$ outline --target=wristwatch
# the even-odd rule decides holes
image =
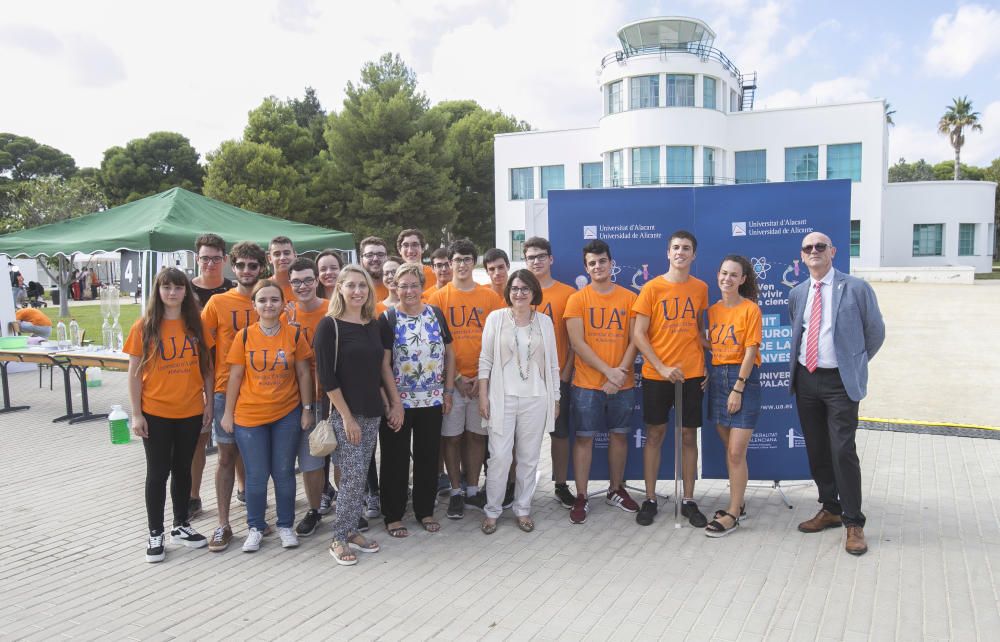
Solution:
[[[311,410],[313,409],[313,405],[311,404],[303,404],[302,408],[305,410]]]

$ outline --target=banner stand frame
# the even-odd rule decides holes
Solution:
[[[683,396],[683,380],[674,384],[674,458],[674,529],[681,529],[681,516],[682,490],[681,486],[683,474],[682,469],[682,448],[683,412],[682,408]]]
[[[782,485],[782,480],[773,480],[770,484],[766,483],[748,483],[746,488],[765,488],[777,491],[783,504],[791,511],[795,506],[789,500],[784,491],[785,488],[805,486],[812,484],[810,481],[803,481]]]

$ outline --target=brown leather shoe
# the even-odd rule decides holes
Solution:
[[[863,527],[859,526],[847,526],[847,535],[845,547],[846,552],[853,555],[858,556],[865,554],[868,549],[864,534]]]
[[[813,518],[803,522],[798,525],[798,531],[805,533],[817,533],[829,528],[834,528],[842,526],[842,520],[840,515],[836,515],[830,512],[825,509],[821,509]]]

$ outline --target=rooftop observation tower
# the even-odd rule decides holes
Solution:
[[[730,114],[752,111],[757,74],[745,74],[721,51],[714,47],[715,33],[707,24],[698,19],[683,17],[657,17],[626,24],[617,33],[622,48],[605,55],[601,62],[600,80],[603,102],[603,116],[599,122],[597,138],[604,163],[604,186],[695,184],[714,184],[725,179],[729,163],[726,154],[731,145],[727,120]]]

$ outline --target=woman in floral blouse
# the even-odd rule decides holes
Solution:
[[[451,345],[452,339],[441,309],[421,302],[425,276],[421,265],[407,262],[396,270],[395,281],[400,301],[396,308],[389,308],[379,319],[384,348],[392,351],[393,374],[404,408],[404,421],[399,429],[394,430],[383,424],[380,432],[381,468],[381,506],[387,530],[391,537],[408,537],[408,532],[401,521],[407,505],[411,434],[413,451],[413,509],[415,517],[428,532],[436,532],[441,528],[433,515],[437,486],[439,447],[443,415],[450,411],[453,390],[445,385],[454,377],[454,357]]]

